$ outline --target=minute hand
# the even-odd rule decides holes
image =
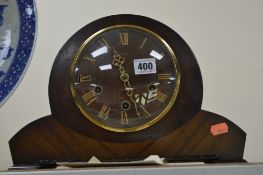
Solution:
[[[139,114],[137,104],[133,97],[133,88],[131,86],[129,79],[129,74],[126,72],[124,66],[123,68],[124,61],[125,63],[125,58],[123,57],[114,49],[113,59],[112,64],[117,67],[118,67],[120,74],[120,79],[123,83],[126,91],[127,91],[127,95],[133,103],[137,114],[140,118],[140,112]]]

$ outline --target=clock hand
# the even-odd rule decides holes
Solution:
[[[127,95],[133,103],[137,114],[140,118],[140,112],[139,114],[137,104],[133,96],[133,89],[130,83],[129,78],[129,74],[128,74],[123,66],[124,62],[125,62],[125,58],[123,57],[113,48],[114,51],[112,64],[117,67],[119,68],[120,75],[120,79],[123,83],[126,91],[127,91],[126,93]]]

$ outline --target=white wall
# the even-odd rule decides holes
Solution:
[[[50,113],[48,98],[48,80],[52,64],[57,53],[66,40],[79,29],[92,21],[105,16],[122,13],[138,14],[150,17],[162,22],[177,31],[187,42],[194,52],[199,62],[203,76],[204,90],[203,109],[211,111],[225,116],[236,123],[247,132],[247,139],[245,153],[245,158],[250,162],[263,161],[263,138],[261,134],[263,122],[263,33],[263,0],[163,0],[66,0],[36,0],[38,11],[38,32],[36,45],[32,61],[26,74],[20,85],[15,92],[0,109],[0,169],[5,169],[12,165],[8,144],[8,140],[25,125],[34,120]]]

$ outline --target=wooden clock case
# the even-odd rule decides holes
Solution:
[[[140,160],[152,155],[158,155],[165,158],[170,162],[200,161],[209,162],[224,162],[243,161],[243,155],[246,135],[245,132],[232,122],[222,116],[207,111],[201,110],[203,91],[202,78],[198,64],[194,55],[190,48],[182,38],[170,28],[159,22],[149,18],[135,15],[116,15],[103,18],[89,24],[81,29],[68,40],[59,52],[55,60],[51,73],[49,84],[49,93],[50,105],[52,114],[32,122],[20,130],[9,142],[12,157],[14,165],[29,165],[36,164],[41,160],[55,160],[59,162],[72,161],[88,161],[92,156],[96,156],[100,161],[123,161]],[[161,36],[171,47],[176,55],[181,76],[179,90],[177,98],[171,110],[156,124],[148,128],[139,131],[122,133],[110,131],[106,130],[95,125],[82,115],[76,106],[70,91],[69,83],[70,73],[70,67],[73,55],[86,38],[99,30],[111,26],[121,24],[130,24],[144,27]],[[213,131],[214,126],[219,126],[217,130]]]

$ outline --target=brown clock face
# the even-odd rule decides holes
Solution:
[[[167,43],[161,37],[147,29],[133,25],[116,25],[101,30],[89,37],[81,46],[76,53],[71,66],[70,82],[71,92],[78,107],[82,114],[95,124],[107,130],[118,132],[128,132],[137,131],[148,127],[159,121],[170,110],[176,99],[179,88],[180,78],[175,54]]]

